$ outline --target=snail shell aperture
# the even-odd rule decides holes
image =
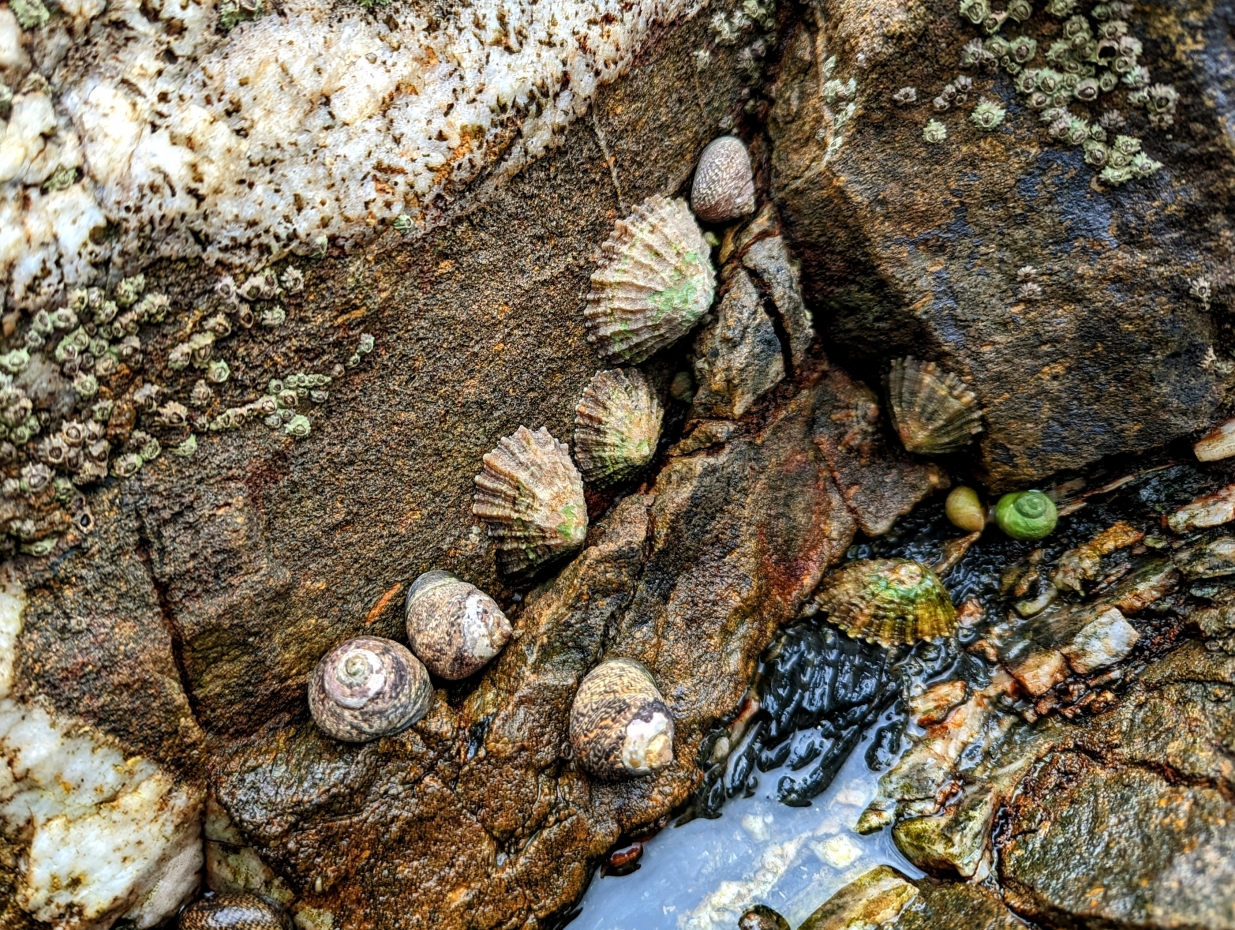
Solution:
[[[890,646],[906,644],[951,635],[956,627],[956,613],[947,590],[929,567],[909,559],[874,559],[853,561],[832,573],[815,599],[819,609],[827,612],[829,621],[853,637]]]
[[[565,445],[557,442],[544,427],[534,432],[521,425],[515,433],[500,440],[497,448],[485,455],[483,470],[475,477],[476,491],[472,512],[483,521],[494,543],[499,567],[506,573],[522,573],[580,548],[586,539],[587,517],[582,481]]]
[[[592,485],[602,487],[619,483],[633,477],[650,462],[655,453],[664,411],[654,390],[640,371],[632,368],[598,372],[588,384],[576,408],[575,450],[583,476]]]
[[[512,628],[498,604],[485,593],[445,571],[435,570],[423,574],[411,585],[406,600],[406,621],[410,648],[433,675],[450,680],[462,679],[477,672],[499,653],[511,637]]]
[[[956,375],[943,371],[935,363],[906,358],[894,361],[888,379],[889,406],[891,419],[906,449],[911,452],[929,455],[953,452],[965,447],[981,429],[981,412],[974,395]]]
[[[281,908],[256,895],[239,892],[227,892],[214,894],[189,905],[182,910],[179,917],[179,930],[290,930],[292,924],[286,912]]]
[[[710,260],[710,247],[684,201],[655,195],[637,206],[630,217],[618,221],[610,237],[603,243],[601,263],[591,277],[592,291],[588,294],[585,312],[589,338],[607,358],[638,364],[688,333],[710,307],[715,293],[715,277]]]
[[[309,705],[315,722],[328,735],[335,739],[348,742],[364,742],[401,731],[426,715],[432,699],[432,689],[426,668],[407,648],[394,641],[378,637],[361,636],[345,641],[336,646],[321,659],[312,674],[309,687]]]
[[[599,778],[614,779],[650,774],[670,764],[673,759],[673,719],[661,696],[651,675],[642,664],[630,659],[612,659],[599,664],[581,682],[572,705],[570,719],[570,739],[575,756],[588,771]]]
[[[696,216],[705,223],[724,223],[752,214],[755,208],[755,188],[749,153],[741,140],[733,136],[721,136],[709,143],[700,155],[691,190],[691,206]]]

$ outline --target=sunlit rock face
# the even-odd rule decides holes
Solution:
[[[365,9],[359,3],[294,0],[274,10],[259,1],[255,19],[230,0],[146,5],[132,0],[110,3],[67,4],[44,26],[22,30],[13,11],[0,10],[0,78],[13,96],[0,128],[0,276],[13,306],[43,305],[64,288],[97,281],[102,266],[114,261],[131,268],[149,256],[196,257],[231,263],[320,249],[322,240],[349,242],[401,214],[421,225],[441,212],[450,194],[485,171],[506,176],[546,150],[557,133],[585,111],[598,85],[622,73],[655,23],[694,11],[691,0],[651,0],[614,6],[595,0],[441,5],[415,2]]]

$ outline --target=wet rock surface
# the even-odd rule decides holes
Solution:
[[[1149,178],[1111,187],[1099,181],[1081,146],[1056,142],[1003,67],[964,69],[962,48],[989,35],[965,20],[949,0],[900,5],[840,0],[820,5],[817,28],[803,25],[787,44],[770,119],[773,185],[803,263],[803,282],[819,328],[851,357],[877,366],[896,354],[930,358],[968,381],[984,411],[986,431],[978,440],[979,464],[988,481],[1001,489],[1036,481],[1060,469],[1081,467],[1113,453],[1140,451],[1204,426],[1218,405],[1220,376],[1210,356],[1219,334],[1209,314],[1230,300],[1192,297],[1193,280],[1217,280],[1230,256],[1232,230],[1226,177],[1230,169],[1230,78],[1219,76],[1229,58],[1230,8],[1200,5],[1135,10],[1123,25],[1144,48],[1141,60],[1157,82],[1172,83],[1182,102],[1169,131],[1156,132],[1119,92],[1104,95],[1092,111],[1069,99],[1070,111],[1096,122],[1103,109],[1118,111],[1163,167]],[[1037,45],[1027,67],[1049,67],[1044,57],[1074,5],[1057,21],[1037,7],[1025,24],[1007,20],[1003,40],[1019,34]],[[1007,110],[990,131],[974,123],[982,101]],[[946,125],[947,139],[934,145],[922,136],[928,120]]]

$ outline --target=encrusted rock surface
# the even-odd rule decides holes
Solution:
[[[1118,452],[1139,451],[1206,425],[1217,406],[1223,354],[1209,311],[1229,306],[1230,294],[1210,285],[1225,278],[1234,243],[1228,182],[1232,156],[1230,8],[1223,4],[1137,8],[1126,19],[1154,81],[1172,83],[1181,98],[1170,129],[1142,131],[1145,119],[1113,93],[1089,114],[1095,121],[1104,106],[1120,110],[1161,169],[1150,177],[1111,187],[1100,182],[1080,147],[1055,142],[1004,71],[962,70],[962,48],[986,35],[959,15],[954,0],[891,4],[875,0],[826,0],[817,6],[819,27],[804,25],[788,40],[770,119],[773,187],[803,263],[803,287],[816,312],[816,325],[851,358],[877,367],[897,354],[930,358],[967,380],[984,408],[986,431],[978,440],[979,465],[994,486],[1011,487]],[[1036,38],[1038,69],[1060,26],[1037,5],[1032,20],[1004,31]],[[967,118],[983,97],[1006,104],[1007,117],[991,132]],[[959,74],[973,81],[965,102],[932,102]],[[947,141],[933,145],[922,138],[928,118],[947,125]],[[905,87],[914,89],[913,103],[893,99]]]

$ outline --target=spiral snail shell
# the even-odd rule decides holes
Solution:
[[[631,368],[598,372],[588,384],[576,408],[575,451],[584,480],[595,486],[603,487],[623,482],[636,475],[652,460],[660,434],[663,410],[654,390],[639,369]]]
[[[755,186],[749,153],[741,140],[731,135],[717,137],[705,147],[698,160],[691,191],[691,207],[696,216],[705,223],[724,223],[746,216],[755,211]]]
[[[909,559],[874,559],[854,561],[833,572],[814,601],[820,609],[827,612],[829,621],[853,637],[888,646],[902,645],[949,635],[956,629],[956,612],[949,595],[937,576],[929,567]]]
[[[575,756],[588,771],[601,779],[618,779],[650,774],[670,764],[673,759],[673,719],[658,690],[652,676],[642,664],[630,659],[613,659],[603,662],[585,676],[576,693],[570,714],[570,739]]]
[[[591,277],[591,288],[585,309],[589,338],[607,358],[638,364],[688,333],[710,307],[715,291],[715,277],[710,260],[710,248],[685,202],[655,195],[637,206],[631,216],[618,221],[610,237],[603,243],[601,263]]]
[[[500,440],[498,446],[483,457],[484,467],[474,480],[477,488],[472,511],[485,525],[494,542],[499,567],[505,572],[515,574],[526,572],[581,547],[586,539],[587,517],[582,481],[565,445],[557,442],[544,427],[534,432],[521,425],[515,433]]]
[[[950,522],[959,528],[971,533],[983,531],[986,521],[986,512],[975,490],[967,486],[958,486],[949,493],[945,503],[945,513]]]
[[[283,909],[256,895],[240,892],[215,893],[187,906],[181,911],[179,918],[179,930],[291,930],[292,924],[287,914]]]
[[[311,676],[309,687],[310,710],[319,728],[334,739],[347,742],[364,742],[399,732],[424,716],[432,701],[432,689],[426,668],[407,648],[394,641],[378,637],[361,636],[340,643],[322,657]]]
[[[888,379],[890,418],[906,449],[911,452],[929,455],[953,452],[965,447],[981,429],[981,412],[976,403],[976,397],[956,375],[942,370],[934,362],[921,362],[910,357],[893,362]]]
[[[407,631],[411,650],[435,676],[450,680],[462,679],[477,672],[499,653],[511,637],[512,628],[498,604],[485,593],[445,571],[435,570],[420,575],[409,589],[405,604]]]
[[[1002,496],[995,507],[994,518],[1001,530],[1014,539],[1025,541],[1040,539],[1050,534],[1057,524],[1058,514],[1055,504],[1044,492],[1034,490],[1019,492],[1013,492]]]

